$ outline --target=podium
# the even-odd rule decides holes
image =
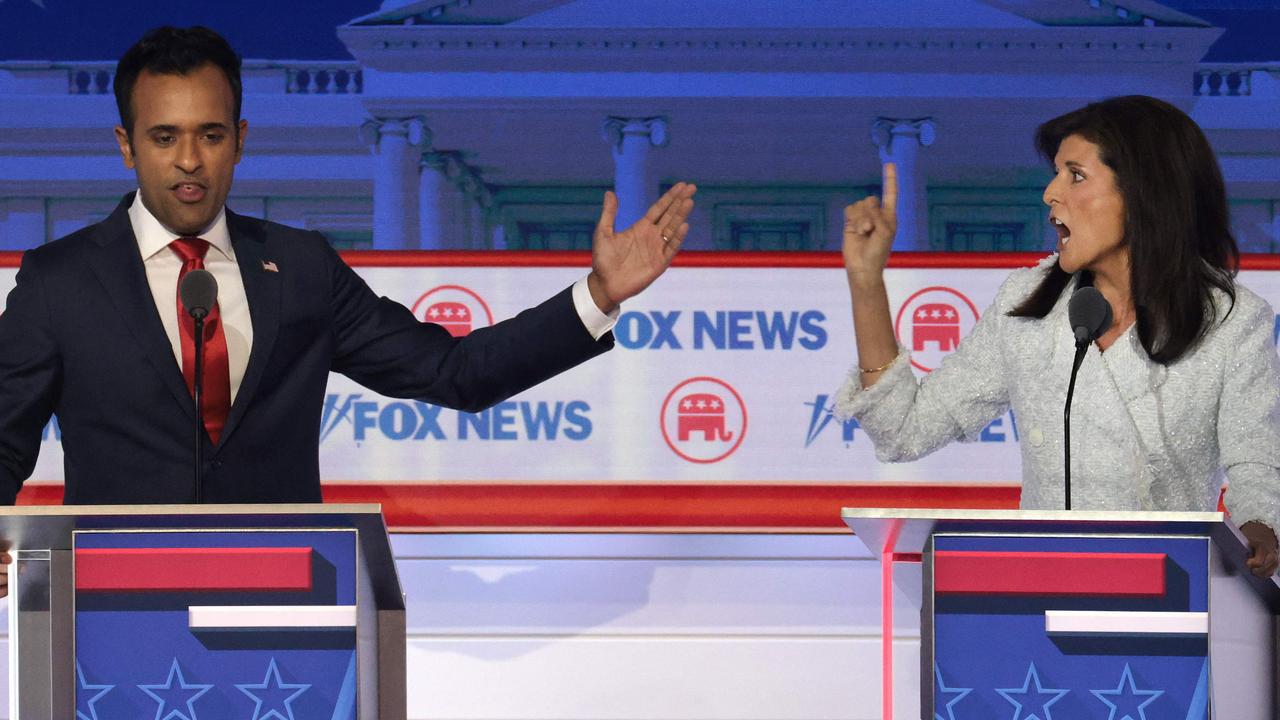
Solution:
[[[1271,719],[1277,717],[1276,615],[1280,610],[1280,584],[1254,577],[1245,565],[1248,544],[1222,513],[844,509],[842,519],[881,560],[885,661],[885,720],[892,718],[892,591],[895,586],[919,606],[921,618],[920,718],[1012,717],[1191,718]]]
[[[17,719],[124,717],[305,717],[406,719],[405,606],[385,526],[378,505],[280,505],[61,506],[0,508],[0,538],[15,559],[9,570],[10,717]]]

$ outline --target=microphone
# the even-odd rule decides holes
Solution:
[[[209,271],[202,269],[195,269],[188,272],[183,278],[179,286],[179,295],[184,306],[189,314],[198,321],[202,321],[207,315],[216,302],[218,290],[216,279]]]
[[[1084,286],[1075,291],[1069,301],[1068,316],[1075,340],[1076,346],[1064,410],[1064,439],[1065,473],[1064,477],[1065,509],[1071,510],[1070,416],[1074,389],[1078,372],[1090,343],[1102,336],[1112,324],[1113,316],[1110,304],[1094,286]]]
[[[1077,346],[1084,345],[1100,337],[1112,324],[1113,316],[1110,304],[1094,286],[1084,286],[1074,292],[1069,302],[1068,313]]]
[[[194,340],[193,397],[195,404],[194,455],[194,496],[196,505],[202,502],[202,478],[204,426],[202,405],[203,397],[202,383],[203,365],[204,321],[216,303],[218,290],[216,279],[208,270],[194,268],[185,274],[179,284],[179,296],[184,307],[194,321]]]

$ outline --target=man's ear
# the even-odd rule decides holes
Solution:
[[[121,126],[115,126],[114,131],[115,136],[125,166],[130,169],[135,169],[135,159],[130,137],[128,132]]]
[[[248,125],[247,120],[243,119],[238,121],[236,137],[236,151],[235,162],[238,163],[242,157]]]

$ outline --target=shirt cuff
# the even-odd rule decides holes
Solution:
[[[572,289],[572,296],[576,310],[585,327],[594,339],[598,340],[616,325],[620,312],[620,307],[609,314],[603,313],[597,306],[591,296],[586,276],[575,283]]]

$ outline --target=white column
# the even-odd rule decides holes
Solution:
[[[0,251],[13,251],[24,250],[36,247],[46,242],[46,210],[44,198],[10,198],[3,201],[0,228]]]
[[[452,183],[446,175],[446,167],[451,160],[446,154],[434,152],[423,153],[421,160],[419,196],[419,217],[420,237],[419,246],[423,249],[435,250],[446,248],[449,238],[449,230],[457,224],[450,222],[453,215],[451,203],[455,198]]]
[[[430,145],[431,136],[421,117],[370,120],[361,127],[361,138],[372,146],[375,156],[373,248],[378,249],[418,249],[420,234],[418,204],[419,200],[419,166],[422,148]]]
[[[899,191],[897,207],[898,223],[893,250],[929,250],[929,229],[926,184],[917,162],[918,148],[933,145],[937,128],[931,118],[911,119],[878,118],[873,124],[871,133],[873,142],[879,147],[881,161],[896,163]]]
[[[648,208],[657,198],[658,185],[656,168],[649,158],[650,147],[665,147],[669,141],[667,120],[662,117],[638,118],[608,117],[601,130],[605,140],[611,147],[615,165],[614,189],[619,199],[619,210],[615,224],[616,229],[624,229],[640,219]]]
[[[493,204],[493,197],[478,175],[470,174],[472,181],[463,185],[465,206],[464,207],[465,218],[463,223],[467,229],[468,247],[482,247],[486,232],[488,213]]]
[[[423,154],[420,195],[422,239],[422,247],[433,249],[463,249],[488,246],[488,239],[485,234],[485,218],[487,209],[492,205],[492,196],[476,170],[468,166],[456,152],[435,152]]]

